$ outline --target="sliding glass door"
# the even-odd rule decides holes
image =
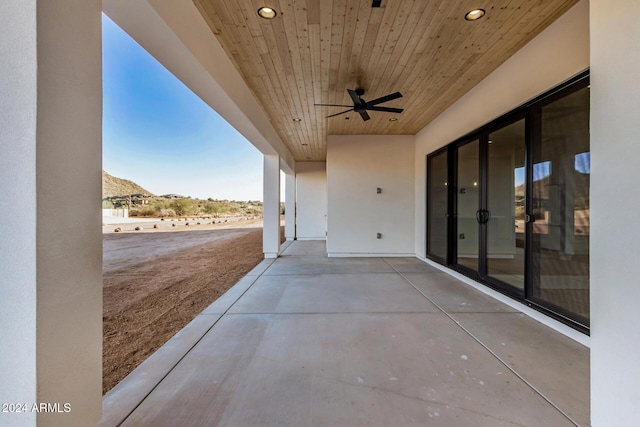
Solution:
[[[590,162],[588,73],[581,76],[473,132],[427,158],[428,179],[427,186],[427,256],[575,327],[586,332],[589,327],[589,190]]]
[[[524,223],[525,179],[525,121],[523,117],[518,117],[500,123],[480,134],[477,139],[462,142],[455,146],[455,231],[455,265],[469,274],[492,282],[497,286],[524,295],[525,277],[525,244],[526,236]]]
[[[589,317],[589,232],[590,210],[589,197],[590,165],[589,130],[589,87],[584,88],[542,105],[534,111],[535,125],[539,133],[539,141],[533,150],[532,214],[535,220],[532,224],[532,263],[531,298],[538,303],[551,305],[562,314],[573,314],[586,322]]]
[[[455,202],[456,212],[455,216],[456,242],[456,263],[473,271],[479,271],[480,251],[480,238],[481,234],[478,217],[481,204],[480,183],[480,140],[473,140],[456,147],[456,173]]]
[[[441,263],[446,263],[448,250],[448,245],[447,243],[448,235],[448,159],[447,150],[446,149],[434,154],[428,158],[427,165],[428,176],[427,183],[428,188],[427,211],[427,252],[433,257],[437,258]]]
[[[524,292],[525,278],[525,242],[526,238],[525,227],[525,120],[521,119],[489,133],[487,143],[487,223],[487,268],[486,275],[502,283]]]

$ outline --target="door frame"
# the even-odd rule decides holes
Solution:
[[[533,151],[540,136],[540,123],[536,123],[535,110],[584,88],[589,85],[589,70],[586,70],[554,88],[473,131],[468,133],[443,147],[427,155],[426,193],[427,208],[426,217],[429,214],[429,197],[428,166],[430,157],[446,151],[447,155],[448,177],[449,181],[447,211],[447,260],[429,253],[429,222],[426,218],[426,257],[483,284],[557,320],[589,336],[590,331],[589,320],[567,311],[548,302],[532,297],[532,287],[536,282],[533,265],[533,222],[525,222],[525,231],[524,290],[522,291],[487,275],[486,252],[486,224],[479,224],[478,249],[479,259],[477,272],[457,263],[457,208],[456,204],[457,184],[457,149],[475,140],[479,141],[479,177],[480,192],[478,210],[487,208],[487,156],[488,134],[515,122],[521,119],[525,119],[525,215],[532,215]]]

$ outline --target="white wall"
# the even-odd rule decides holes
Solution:
[[[280,163],[280,157],[277,155],[264,155],[263,165],[263,251],[266,258],[276,258],[280,250],[280,181],[281,176]]]
[[[426,166],[426,155],[485,124],[584,70],[589,67],[589,4],[587,0],[583,0],[539,35],[416,135],[415,154],[415,253],[420,256],[425,256],[426,216],[426,190],[425,186]]]
[[[640,240],[637,227],[640,204],[634,184],[640,181],[638,162],[640,158],[640,85],[637,80],[640,75],[640,26],[636,20],[638,0],[591,0],[591,11],[591,240],[590,274],[591,280],[591,370],[592,426],[608,426],[637,425],[640,418],[640,368],[640,319],[638,315],[638,302],[640,298]]]
[[[326,240],[327,211],[327,183],[326,162],[302,162],[296,164],[296,237],[300,240]]]
[[[3,0],[0,4],[0,97],[0,147],[0,229],[0,337],[0,385],[0,403],[37,401],[36,360],[36,298],[37,290],[36,267],[36,158],[37,80],[36,0]],[[13,415],[0,413],[0,421],[18,426],[35,425],[35,414],[19,414]]]
[[[328,136],[327,141],[328,220],[327,250],[330,256],[383,255],[414,255],[414,136],[381,136],[359,135],[357,136]],[[377,233],[383,234],[381,239],[376,238]],[[376,193],[377,187],[381,188],[381,194]]]
[[[295,240],[295,225],[296,217],[295,219],[296,201],[296,178],[295,174],[285,174],[285,236],[287,240]]]
[[[0,159],[0,295],[0,403],[70,403],[71,413],[0,414],[1,425],[78,426],[94,425],[101,417],[102,385],[102,249],[101,220],[101,113],[102,106],[101,55],[101,0],[58,0],[54,2],[29,0],[3,0],[0,4],[0,140],[2,153]]]

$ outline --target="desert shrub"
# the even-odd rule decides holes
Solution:
[[[164,209],[168,209],[170,207],[170,203],[165,200],[157,199],[152,201],[153,207],[156,211],[160,211]]]
[[[208,201],[203,208],[203,211],[207,214],[218,214],[223,212],[226,210],[226,206],[223,203],[215,201]]]
[[[159,215],[162,217],[174,217],[176,216],[176,212],[172,209],[162,209],[159,211]]]
[[[187,199],[184,198],[180,199],[176,199],[171,202],[170,207],[178,216],[182,216],[191,214],[194,211],[192,202]]]
[[[145,207],[141,208],[134,208],[129,211],[129,216],[136,217],[152,217],[156,216],[156,212],[153,208],[149,207]]]

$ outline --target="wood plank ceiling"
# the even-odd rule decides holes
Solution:
[[[273,125],[297,161],[321,161],[326,159],[326,134],[415,134],[575,4],[579,0],[463,0],[383,0],[380,8],[372,8],[372,0],[193,0],[197,7],[271,120]],[[371,100],[400,90],[403,97],[382,105],[404,109],[404,113],[370,112],[371,120],[364,122],[355,111],[331,118],[325,117],[346,109],[338,107],[315,107],[314,103],[353,105],[346,89],[365,88],[364,100]],[[464,14],[475,7],[486,9],[486,15],[478,21],[465,21]],[[275,19],[267,20],[258,16],[257,11],[260,6],[270,6],[278,12]]]

